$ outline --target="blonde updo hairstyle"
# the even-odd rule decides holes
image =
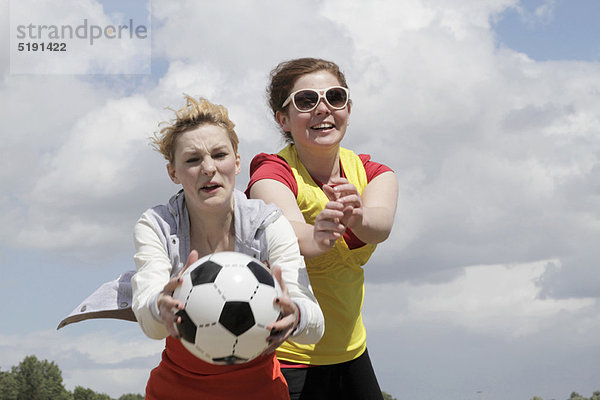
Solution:
[[[239,139],[234,129],[235,125],[229,118],[227,109],[223,105],[214,104],[204,98],[200,98],[197,100],[190,96],[184,94],[186,101],[186,105],[180,109],[175,111],[176,118],[169,122],[163,122],[158,126],[163,126],[162,129],[151,138],[152,144],[154,149],[161,153],[170,164],[174,164],[175,160],[175,149],[177,140],[183,133],[197,128],[205,124],[215,125],[223,128],[227,132],[235,154],[238,154],[238,149]]]

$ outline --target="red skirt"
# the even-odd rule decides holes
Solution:
[[[179,340],[168,336],[160,364],[151,373],[146,388],[146,400],[184,400],[188,399],[217,400],[232,400],[236,399],[261,400],[289,400],[288,386],[281,372],[279,363],[274,354],[262,356],[247,363],[238,365],[224,366],[213,365],[200,360],[185,349]]]

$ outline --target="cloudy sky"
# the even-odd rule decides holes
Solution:
[[[171,113],[166,107],[181,107],[184,93],[208,98],[229,108],[241,140],[242,171],[236,186],[246,188],[250,158],[260,151],[275,152],[282,146],[264,95],[269,70],[282,60],[311,55],[336,61],[346,73],[354,106],[344,146],[365,153],[395,169],[401,189],[393,234],[378,249],[366,268],[365,316],[369,349],[382,389],[400,399],[529,399],[536,394],[547,400],[568,398],[573,390],[587,397],[600,388],[600,181],[600,4],[595,0],[386,0],[226,1],[159,0],[141,1],[56,0],[35,2],[0,0],[0,118],[2,122],[0,147],[0,369],[6,370],[29,354],[58,362],[68,389],[81,385],[115,397],[128,392],[142,393],[150,370],[158,363],[163,343],[146,338],[135,323],[103,320],[78,323],[56,332],[57,323],[102,283],[133,267],[132,225],[146,208],[164,202],[177,190],[167,177],[163,159],[148,145],[148,138]],[[56,55],[34,54],[21,65],[13,26],[25,16],[32,24],[64,24],[85,19],[104,24],[136,18],[148,24],[148,38],[143,40],[98,41],[91,47],[79,40],[60,60]],[[59,64],[74,55],[76,63]]]

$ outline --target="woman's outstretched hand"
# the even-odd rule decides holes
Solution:
[[[173,293],[177,287],[181,285],[183,281],[182,276],[183,273],[188,267],[199,259],[198,254],[196,250],[192,250],[188,258],[186,265],[178,275],[170,279],[163,289],[157,300],[159,314],[170,335],[178,339],[181,338],[175,324],[181,323],[181,317],[177,316],[176,311],[184,309],[184,304],[180,301],[173,298]]]
[[[313,237],[319,248],[323,251],[329,250],[334,244],[344,233],[347,228],[352,228],[361,224],[363,215],[362,201],[361,196],[356,187],[345,178],[332,178],[328,184],[323,185],[323,190],[329,200],[324,209],[315,217]]]
[[[333,200],[328,202],[323,210],[319,213],[315,219],[314,226],[313,237],[319,248],[323,251],[328,251],[343,234],[346,228],[346,226],[341,222],[344,217],[344,205],[337,201]]]
[[[274,304],[280,307],[282,315],[280,319],[267,328],[271,330],[271,334],[267,340],[269,341],[269,346],[262,354],[268,354],[272,352],[284,342],[288,339],[298,324],[300,316],[298,306],[293,302],[289,296],[289,293],[282,279],[281,267],[273,267],[273,276],[278,282],[282,290],[282,294],[274,300]]]
[[[363,210],[362,198],[356,187],[345,178],[332,178],[327,185],[323,185],[323,189],[328,198],[332,201],[336,201],[342,205],[343,217],[339,220],[344,226],[351,229],[362,224]]]

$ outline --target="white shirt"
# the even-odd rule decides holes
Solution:
[[[298,305],[300,312],[300,323],[289,339],[298,343],[309,344],[318,342],[324,333],[324,317],[311,288],[304,260],[300,253],[296,236],[290,223],[284,216],[280,216],[264,229],[268,245],[268,262],[271,267],[277,266],[281,268],[283,281],[289,293],[290,298]],[[157,301],[159,295],[173,274],[171,262],[149,216],[145,212],[134,226],[134,237],[136,252],[134,259],[137,271],[132,279],[133,301],[132,308],[140,325],[147,336],[156,339],[162,339],[170,335],[159,316]]]

